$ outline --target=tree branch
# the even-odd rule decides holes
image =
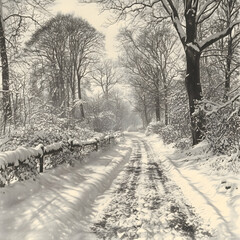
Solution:
[[[199,13],[196,18],[196,22],[199,22],[199,20],[204,13],[207,13],[205,12],[210,5],[216,1],[214,0],[210,0],[212,1],[208,1],[203,5],[202,9],[200,9]]]
[[[12,17],[16,17],[29,19],[36,23],[40,26],[43,26],[31,16],[22,15],[18,14],[12,14],[8,16],[4,19],[3,20],[4,22],[11,18]]]
[[[204,15],[198,16],[200,15],[198,15],[196,23],[199,24],[203,22],[207,19],[212,16],[212,15],[216,10],[219,6],[221,2],[220,0],[216,5],[210,8],[207,12],[210,11],[207,15],[203,16]],[[204,17],[202,18],[201,20],[201,16],[202,16]]]
[[[200,50],[203,51],[203,50],[211,45],[217,41],[223,38],[229,34],[230,34],[232,30],[236,25],[240,24],[240,21],[237,21],[237,22],[230,24],[230,26],[224,30],[215,34],[211,35],[211,36],[204,40],[199,44]]]
[[[172,21],[175,28],[183,45],[185,45],[186,33],[184,31],[180,22],[180,19],[177,11],[172,1],[170,0],[162,0],[163,7],[164,7],[167,13],[171,15]],[[170,10],[169,8],[170,5]]]

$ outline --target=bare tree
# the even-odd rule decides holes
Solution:
[[[93,68],[91,76],[94,81],[94,84],[99,87],[101,88],[103,94],[107,101],[109,98],[109,93],[118,82],[119,80],[119,76],[117,76],[117,72],[115,67],[112,61],[110,60],[104,60],[104,61],[97,65]]]
[[[228,95],[230,90],[231,84],[231,80],[236,76],[237,71],[240,67],[239,55],[240,35],[240,29],[238,25],[235,31],[231,32],[228,36],[214,45],[221,51],[217,55],[218,62],[221,67],[220,72],[222,68],[225,82],[224,87],[224,97],[227,101],[229,97]],[[232,0],[228,1],[227,0],[223,0],[220,5],[222,7],[217,11],[218,27],[221,31],[222,30],[227,27],[229,27],[231,23],[238,20],[239,16],[240,4],[236,0]]]
[[[186,88],[188,93],[190,112],[193,144],[196,144],[202,140],[205,129],[205,123],[204,116],[199,112],[198,114],[194,114],[197,102],[202,100],[202,89],[200,79],[200,57],[202,52],[208,47],[219,40],[230,34],[235,26],[239,24],[240,21],[232,22],[221,31],[211,34],[203,39],[199,39],[198,32],[198,27],[205,22],[210,19],[219,7],[222,1],[208,0],[203,1],[195,0],[174,1],[172,0],[154,0],[142,1],[129,0],[125,1],[121,0],[112,1],[108,0],[96,0],[96,2],[103,4],[106,9],[111,9],[118,14],[118,19],[129,13],[134,14],[140,14],[147,15],[147,9],[152,9],[153,17],[157,18],[161,20],[170,17],[173,25],[184,48],[186,59],[186,76],[185,80]],[[161,13],[156,16],[155,14],[157,9]]]
[[[174,52],[174,47],[176,39],[166,28],[159,27],[148,27],[148,29],[136,34],[133,31],[127,30],[122,31],[120,38],[124,51],[125,56],[122,61],[125,68],[127,68],[131,76],[130,81],[136,90],[138,88],[147,95],[152,96],[152,101],[154,102],[155,108],[156,120],[161,121],[161,108],[164,108],[164,116],[165,124],[167,125],[169,121],[168,95],[171,87],[171,83],[176,73],[176,58]]]
[[[80,107],[81,117],[83,118],[85,117],[82,100],[82,82],[84,78],[91,72],[91,66],[96,63],[98,59],[98,55],[102,51],[103,47],[103,36],[92,27],[86,22],[79,19],[74,18],[70,18],[67,24],[67,29],[69,37],[69,48],[70,60],[72,82],[72,88],[73,96],[75,96],[74,89],[75,82],[75,78],[77,79],[78,99],[80,102]]]
[[[11,109],[11,105],[9,87],[9,70],[7,53],[5,35],[5,27],[3,17],[3,9],[2,0],[0,0],[0,49],[1,53],[2,73],[2,84],[3,98],[3,102],[4,128],[3,132],[5,133],[5,129],[7,120],[11,117],[12,114]]]
[[[2,2],[4,1],[0,0],[0,48],[1,52],[2,74],[2,80],[3,102],[3,110],[4,126],[6,126],[7,121],[11,118],[12,114],[11,105],[11,100],[9,73],[9,53],[10,49],[7,47],[10,46],[15,51],[19,49],[19,45],[17,39],[19,39],[24,31],[26,31],[27,24],[27,20],[36,23],[38,22],[36,17],[37,15],[37,10],[43,13],[47,13],[45,7],[52,3],[54,0],[45,0],[40,2],[33,0],[27,0],[19,1],[13,0]]]
[[[70,100],[73,102],[73,113],[80,111],[81,118],[85,117],[83,108],[82,93],[82,86],[84,77],[90,72],[90,67],[96,60],[96,56],[98,49],[101,49],[103,38],[102,34],[98,32],[87,22],[80,18],[76,18],[70,15],[64,15],[60,14],[51,19],[42,27],[33,34],[31,39],[27,44],[28,50],[32,55],[32,57],[37,57],[36,60],[40,69],[44,67],[44,75],[45,85],[49,92],[49,97],[55,107],[63,109],[63,115],[66,116],[67,112],[67,108],[69,108]]]

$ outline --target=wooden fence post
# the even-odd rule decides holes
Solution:
[[[43,171],[43,160],[44,156],[41,156],[40,159],[40,173],[44,172]]]
[[[98,151],[98,140],[96,140],[95,147],[96,145],[96,149],[94,150]]]
[[[40,156],[40,173],[44,172],[43,171],[44,155],[44,146],[41,147],[41,148],[43,152],[42,156]]]
[[[73,140],[70,140],[70,151],[73,152],[74,151],[73,144]]]

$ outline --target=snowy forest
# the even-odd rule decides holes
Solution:
[[[71,239],[75,240],[114,239],[174,239],[240,239],[240,42],[240,0],[232,0],[70,0],[0,0],[0,151],[0,240]]]

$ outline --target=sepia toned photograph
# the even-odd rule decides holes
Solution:
[[[0,0],[0,240],[240,240],[240,0]]]

